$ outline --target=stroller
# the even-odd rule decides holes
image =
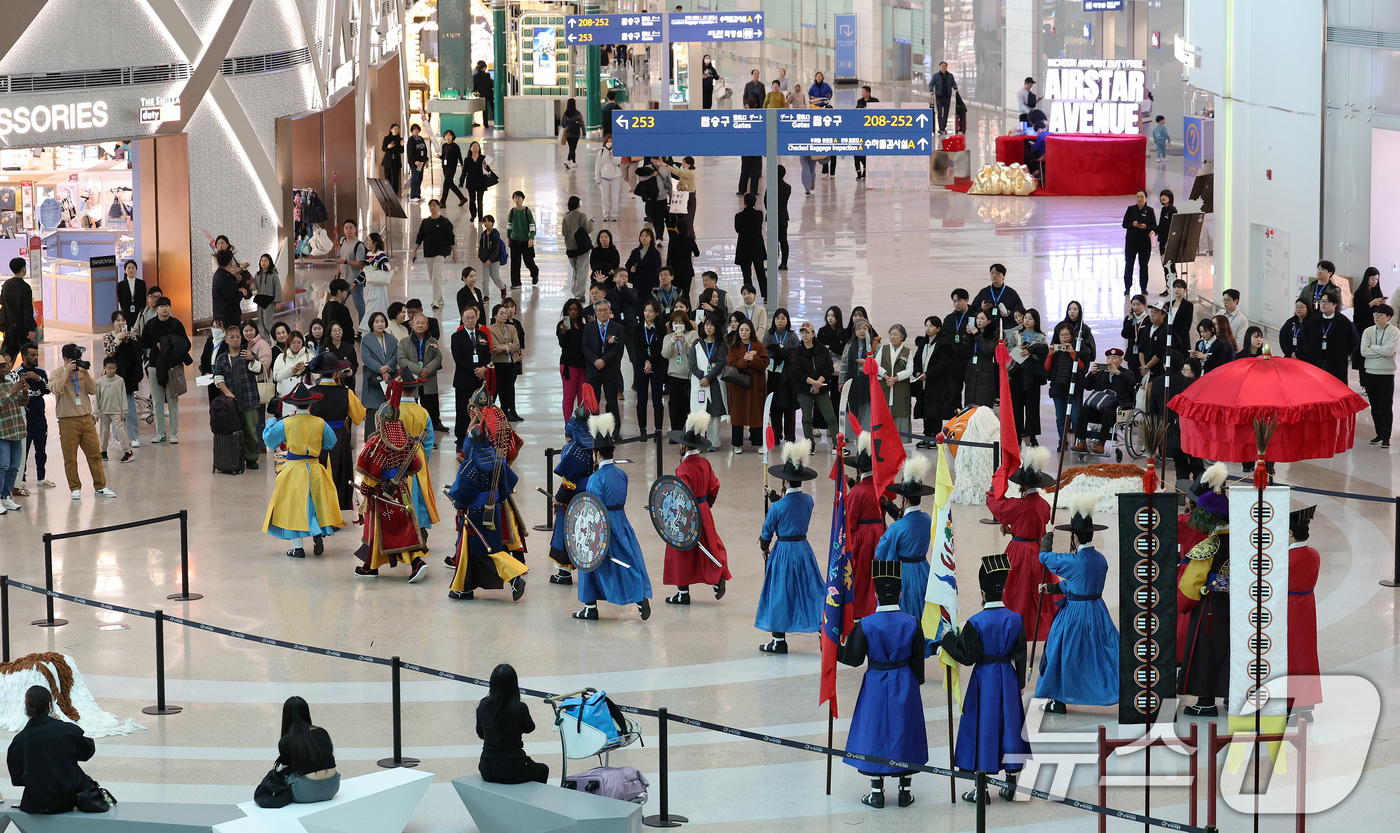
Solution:
[[[141,421],[148,425],[154,423],[154,414],[151,397],[143,396],[139,394],[134,394],[134,399],[136,407],[137,418]]]
[[[567,776],[567,761],[599,756],[602,766],[608,766],[608,756],[611,751],[628,747],[642,742],[641,727],[608,699],[606,693],[592,688],[585,689],[544,699],[554,710],[554,731],[560,735],[563,761],[561,779]]]

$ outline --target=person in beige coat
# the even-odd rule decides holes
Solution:
[[[419,399],[421,404],[429,413],[435,433],[441,435],[449,430],[441,421],[437,377],[442,365],[442,353],[437,339],[429,335],[429,319],[421,313],[412,318],[409,337],[399,341],[397,346],[398,364],[400,371],[407,370],[422,382]]]
[[[104,468],[101,460],[97,429],[94,421],[91,397],[97,393],[97,384],[89,370],[78,366],[77,362],[82,353],[75,344],[65,344],[61,351],[65,365],[55,370],[50,381],[50,391],[54,394],[65,472],[73,500],[81,500],[81,483],[78,470],[77,455],[80,449],[86,458],[95,491],[100,497],[116,497],[115,493],[107,488]]]

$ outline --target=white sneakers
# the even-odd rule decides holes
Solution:
[[[96,490],[95,494],[99,497],[108,498],[114,498],[117,496],[115,492],[108,487],[102,488],[104,489]],[[71,499],[76,501],[81,499],[81,490],[73,490],[70,494]]]
[[[22,509],[21,505],[15,502],[10,498],[6,498],[0,501],[0,506],[6,511],[18,511]]]
[[[81,499],[81,490],[72,490],[70,495],[71,499],[76,501]]]
[[[140,443],[139,439],[133,439],[130,444],[132,448],[140,447]]]

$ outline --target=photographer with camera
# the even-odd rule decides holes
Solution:
[[[98,386],[90,371],[91,363],[81,358],[85,348],[69,343],[62,346],[61,354],[64,364],[51,375],[50,389],[55,400],[65,472],[73,501],[81,499],[81,484],[78,471],[77,454],[80,447],[86,458],[96,494],[101,497],[116,497],[115,492],[107,488],[104,468],[101,460],[97,430],[93,418],[91,397],[97,393]]]

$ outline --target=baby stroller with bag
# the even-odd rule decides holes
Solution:
[[[645,803],[647,783],[645,778],[632,767],[610,768],[609,752],[642,743],[641,727],[617,707],[604,692],[591,688],[581,690],[551,697],[544,701],[554,709],[554,731],[560,735],[563,761],[561,769],[561,785],[582,791],[595,792],[624,800]],[[589,758],[599,756],[602,766],[570,777],[567,770],[568,761]]]

